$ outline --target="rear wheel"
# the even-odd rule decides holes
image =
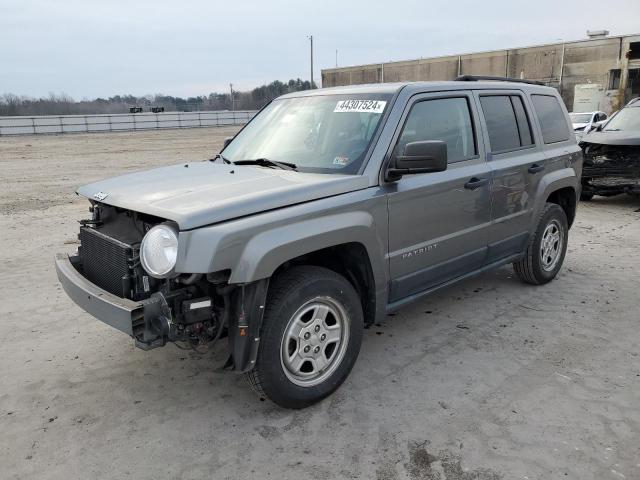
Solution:
[[[274,280],[268,296],[256,366],[245,375],[251,386],[259,395],[267,397],[284,408],[302,408],[323,399],[337,389],[347,377],[357,358],[361,343],[363,328],[363,316],[360,300],[354,288],[345,278],[330,270],[321,267],[303,266],[286,271]]]
[[[556,276],[562,265],[566,252],[568,240],[568,224],[565,212],[558,204],[547,203],[540,217],[535,233],[530,240],[523,258],[513,264],[515,271],[519,278],[527,283],[538,285],[550,282]]]

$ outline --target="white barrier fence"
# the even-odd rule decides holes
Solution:
[[[241,125],[246,123],[255,115],[256,111],[202,111],[198,112],[174,112],[123,114],[79,115],[47,116],[10,116],[0,117],[0,136],[19,135],[105,132],[127,131],[157,129],[190,128],[231,125]]]

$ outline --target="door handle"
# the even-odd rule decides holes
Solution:
[[[488,178],[484,178],[472,177],[468,182],[464,184],[464,188],[470,190],[474,190],[488,183]]]
[[[546,166],[535,163],[528,168],[528,172],[532,174],[534,174],[542,171],[546,168],[544,167]]]

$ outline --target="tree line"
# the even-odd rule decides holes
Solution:
[[[143,96],[139,97],[132,95],[117,95],[107,98],[85,99],[77,101],[68,95],[51,93],[48,97],[35,98],[7,93],[0,95],[0,116],[66,115],[75,114],[89,114],[128,113],[130,107],[143,107],[143,111],[150,111],[150,107],[163,107],[165,111],[194,111],[217,110],[253,110],[262,108],[266,103],[283,94],[310,89],[312,84],[307,80],[302,80],[298,78],[283,82],[277,80],[249,91],[234,91],[232,102],[231,93],[211,93],[207,95],[195,96],[184,98],[161,94]]]

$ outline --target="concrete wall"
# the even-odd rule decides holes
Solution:
[[[322,70],[322,87],[356,84],[390,82],[417,81],[454,80],[458,74],[504,76],[537,80],[558,88],[568,108],[572,109],[575,85],[586,83],[599,83],[608,88],[611,69],[622,69],[621,88],[607,92],[607,110],[615,109],[636,95],[627,86],[628,68],[640,68],[640,61],[630,61],[626,56],[631,42],[640,42],[640,35],[629,35],[512,49],[414,60],[328,69]]]

